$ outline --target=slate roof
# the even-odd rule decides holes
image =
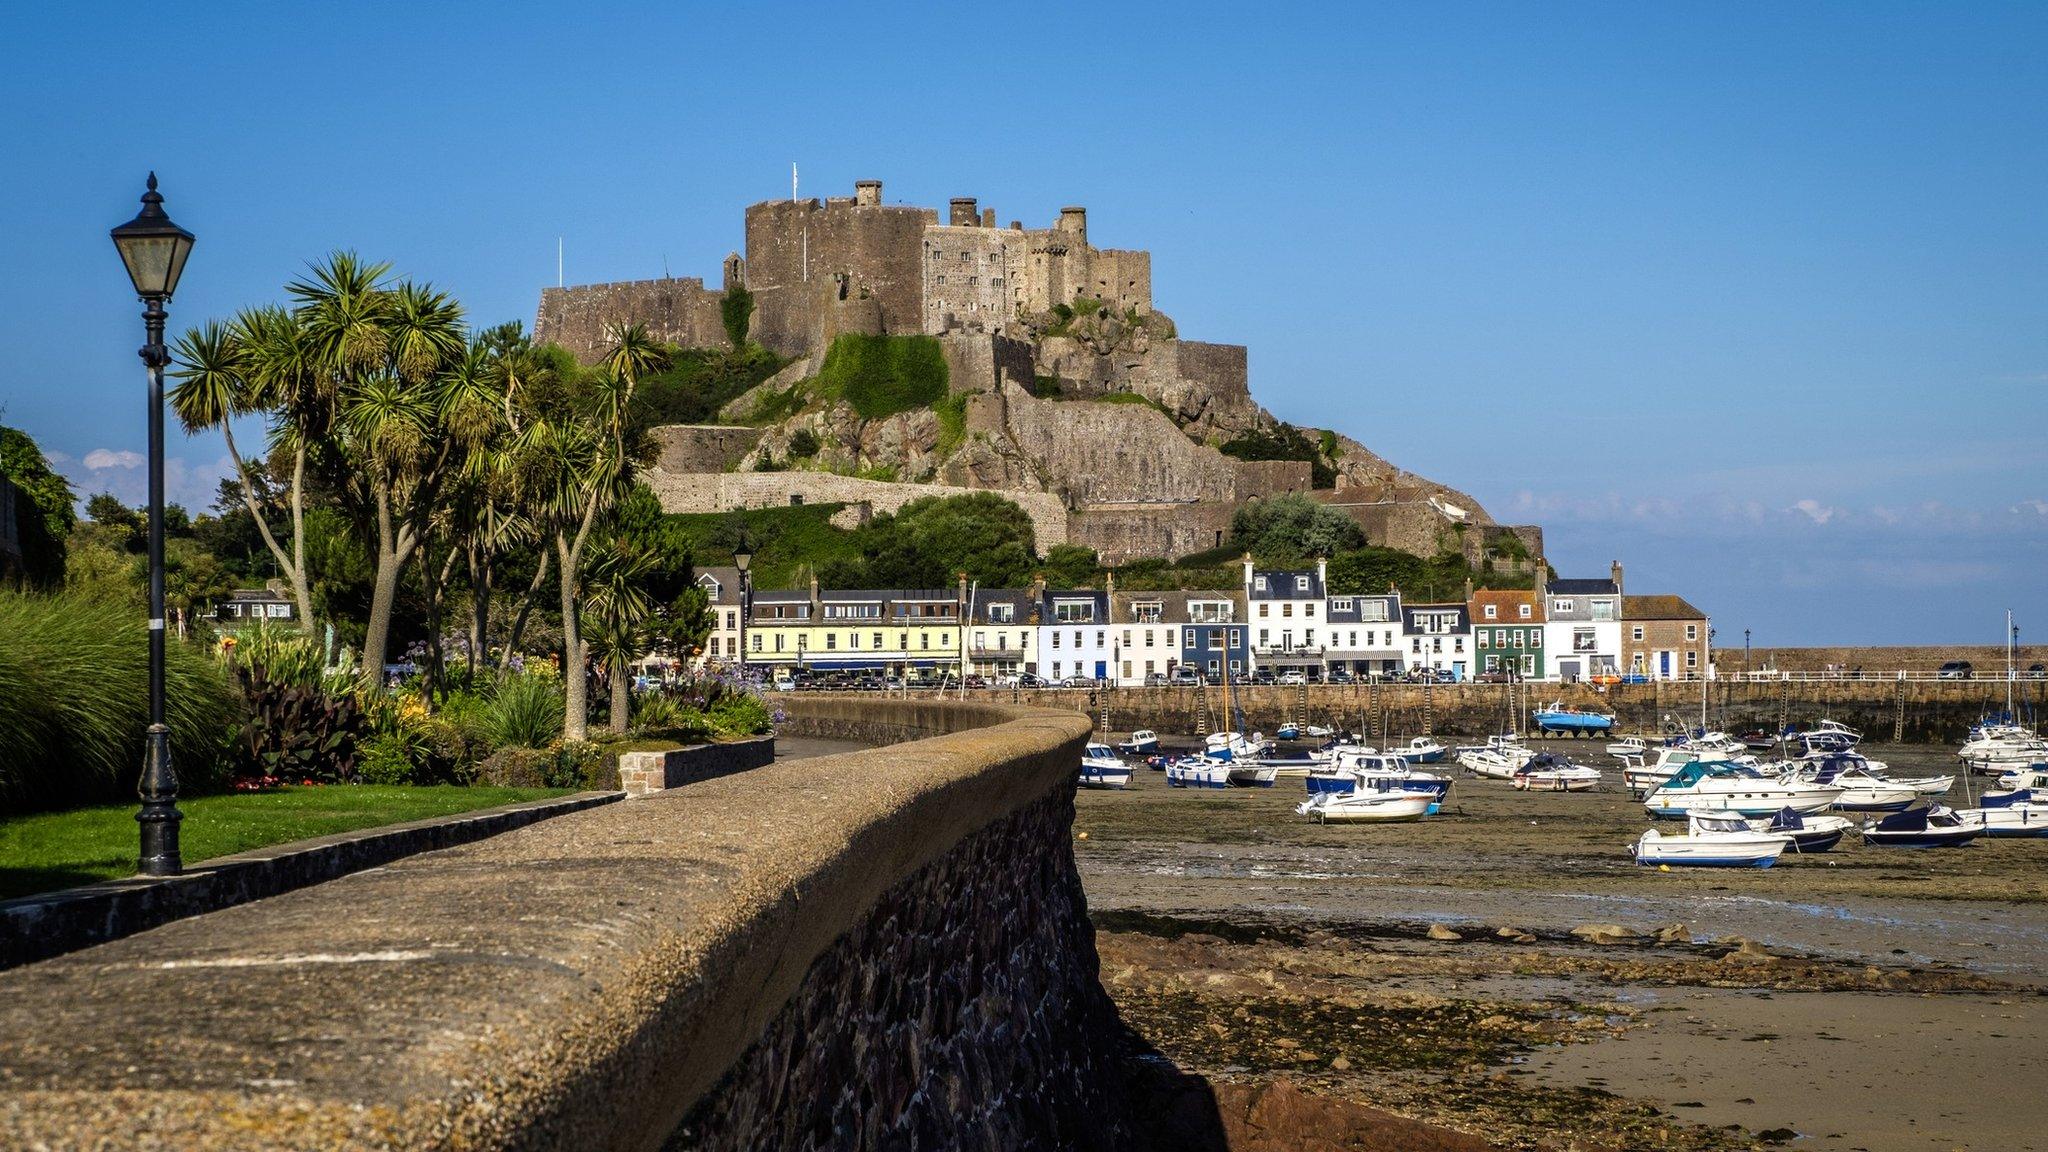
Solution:
[[[1607,578],[1598,579],[1554,579],[1548,583],[1548,592],[1552,595],[1618,595],[1619,589],[1614,580]]]
[[[1369,623],[1391,623],[1401,618],[1401,605],[1398,595],[1380,593],[1376,594],[1330,597],[1326,611],[1326,619],[1332,623],[1364,623],[1361,606],[1364,601],[1383,601],[1389,604],[1388,620],[1383,621],[1373,621]],[[1341,601],[1350,601],[1350,607],[1339,606]]]
[[[1685,621],[1706,620],[1706,614],[1681,597],[1674,595],[1630,595],[1623,598],[1623,618],[1630,620],[1680,620]]]
[[[1161,623],[1170,624],[1187,623],[1189,616],[1188,606],[1191,601],[1213,602],[1222,601],[1233,604],[1233,623],[1241,622],[1244,616],[1242,593],[1237,591],[1168,590],[1160,591],[1119,591],[1115,593],[1112,608],[1112,623],[1138,623],[1134,614],[1134,605],[1140,603],[1157,603],[1161,605]]]
[[[1402,619],[1405,630],[1411,634],[1427,634],[1418,622],[1417,617],[1422,614],[1435,614],[1454,611],[1457,617],[1452,630],[1457,633],[1470,631],[1471,620],[1467,604],[1461,603],[1404,605]]]
[[[1322,599],[1324,595],[1324,588],[1314,569],[1302,570],[1256,570],[1250,595],[1253,600],[1289,600]],[[1306,590],[1297,590],[1296,581],[1297,577],[1307,577],[1308,585]],[[1266,578],[1267,588],[1263,591],[1258,588],[1257,580],[1260,576]]]

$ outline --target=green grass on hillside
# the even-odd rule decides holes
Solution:
[[[848,333],[836,337],[828,349],[816,380],[820,394],[840,397],[865,419],[876,419],[933,405],[947,395],[948,373],[941,344],[932,336],[876,336]]]
[[[478,787],[404,787],[335,785],[197,797],[180,801],[182,853],[188,864],[280,843],[486,808],[520,801],[565,794],[567,790]],[[0,822],[0,899],[130,876],[137,871],[138,828],[134,803],[15,817]]]
[[[858,560],[861,554],[856,534],[829,524],[830,518],[846,506],[836,503],[710,513],[672,514],[665,518],[688,539],[697,563],[705,566],[730,563],[732,533],[741,528],[756,550],[752,569],[755,588],[770,589],[792,587],[810,571],[836,560]]]

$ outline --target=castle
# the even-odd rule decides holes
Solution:
[[[1120,315],[1148,315],[1152,310],[1149,252],[1092,248],[1088,241],[1086,208],[1064,207],[1051,228],[1026,229],[1017,220],[999,229],[993,209],[979,209],[974,197],[955,197],[943,225],[932,208],[883,204],[881,181],[861,180],[852,197],[775,200],[754,204],[745,211],[746,253],[726,256],[721,290],[711,290],[697,277],[545,289],[535,324],[535,340],[559,344],[585,359],[594,358],[604,342],[604,324],[624,316],[647,325],[652,335],[683,346],[727,347],[719,304],[725,291],[743,283],[755,298],[750,337],[783,356],[800,356],[823,347],[841,332],[938,335],[957,331],[1012,335],[1021,317],[1084,297],[1099,300]]]
[[[1149,252],[1092,247],[1085,207],[1064,207],[1049,228],[1004,227],[972,197],[953,198],[944,224],[935,209],[883,203],[881,181],[861,180],[851,197],[764,200],[745,210],[745,254],[728,254],[719,290],[689,277],[553,288],[542,293],[533,333],[589,362],[600,356],[615,323],[640,322],[656,337],[685,347],[730,347],[720,304],[742,285],[753,299],[748,338],[794,362],[725,408],[722,425],[658,428],[661,458],[646,480],[673,513],[823,502],[847,503],[855,517],[944,491],[994,490],[1015,498],[1033,516],[1041,549],[1066,541],[1092,547],[1108,562],[1182,555],[1222,545],[1234,510],[1247,499],[1304,492],[1357,518],[1372,542],[1428,556],[1446,550],[1520,569],[1542,552],[1540,528],[1496,525],[1471,497],[1395,467],[1347,437],[1321,433],[1335,485],[1313,489],[1311,464],[1301,460],[1242,460],[1219,450],[1234,439],[1282,427],[1250,395],[1245,347],[1185,340],[1153,303]],[[935,337],[942,348],[961,425],[950,430],[928,409],[868,421],[828,398],[803,398],[827,346],[843,334]],[[803,470],[763,471],[768,462],[787,462],[799,434],[823,448]],[[771,409],[767,397],[802,400]]]

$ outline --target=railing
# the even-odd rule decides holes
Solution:
[[[1868,670],[1854,669],[1754,670],[1747,672],[1738,671],[1723,673],[1723,678],[1737,682],[1766,683],[1788,682],[1797,683],[1826,682],[1942,682],[2003,684],[2008,678],[2004,670],[1961,676],[1925,669]],[[2010,678],[2019,682],[2048,682],[2048,673],[2036,673],[2016,669]]]
[[[1282,643],[1280,644],[1254,644],[1253,651],[1255,655],[1321,657],[1327,650],[1324,646]]]

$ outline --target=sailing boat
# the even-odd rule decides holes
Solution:
[[[2018,723],[2014,695],[2016,678],[2016,634],[2012,613],[2008,609],[2006,625],[2007,656],[2005,712],[2001,723],[1985,723],[1972,730],[1970,739],[1963,745],[1958,754],[1972,772],[1995,776],[2048,761],[2048,743],[2034,730]]]

